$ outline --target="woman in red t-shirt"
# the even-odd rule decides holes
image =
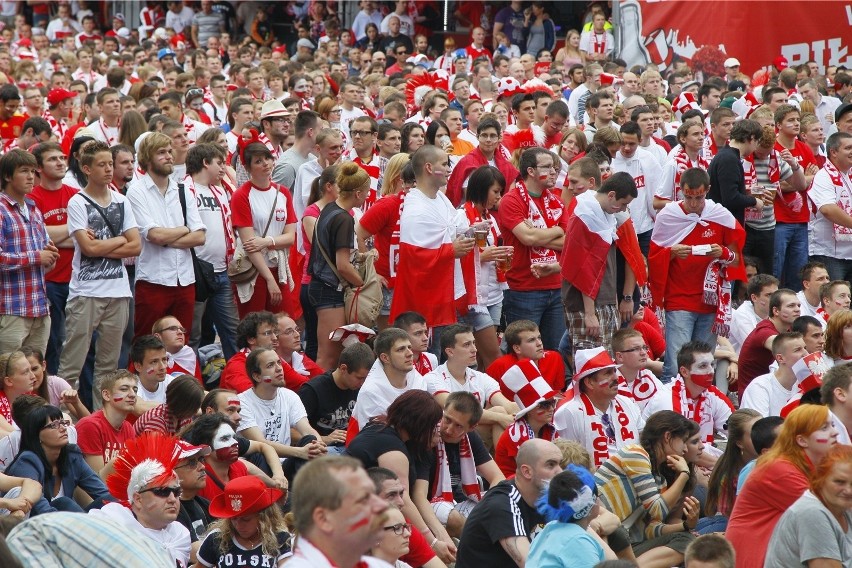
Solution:
[[[776,442],[768,452],[759,458],[756,466],[737,497],[727,526],[726,537],[736,549],[736,567],[748,568],[763,565],[772,532],[780,517],[807,489],[815,468],[822,460],[837,440],[837,432],[827,407],[822,405],[802,405],[791,412],[785,420]]]

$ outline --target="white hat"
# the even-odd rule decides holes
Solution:
[[[598,347],[593,349],[577,350],[575,357],[575,363],[577,371],[573,378],[574,382],[578,382],[587,376],[604,369],[611,368],[618,368],[622,365],[617,365],[604,347]]]
[[[122,38],[126,39],[131,37],[131,31],[126,27],[121,27],[116,33],[116,35]]]
[[[724,61],[723,66],[727,68],[727,67],[731,67],[740,66],[740,63],[738,59],[734,58],[729,58]]]
[[[291,112],[286,108],[280,100],[275,99],[271,99],[263,103],[261,110],[261,120],[273,117],[282,116],[290,116]]]
[[[539,403],[556,397],[558,393],[552,389],[551,385],[544,379],[536,365],[530,360],[524,360],[517,363],[507,370],[501,378],[501,382],[514,393],[514,400],[520,409],[514,418],[519,419],[535,408]]]
[[[315,46],[310,40],[306,38],[302,38],[297,41],[297,47],[304,47],[309,49],[313,49],[316,47]]]

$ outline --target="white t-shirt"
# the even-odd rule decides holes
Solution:
[[[413,20],[407,15],[400,15],[392,12],[383,19],[379,27],[381,35],[389,35],[389,22],[392,16],[396,16],[400,22],[400,34],[409,36],[409,38],[413,38],[415,30]]]
[[[220,202],[208,186],[195,182],[189,176],[183,181],[195,196],[198,212],[202,222],[207,228],[205,243],[199,247],[195,247],[195,251],[198,258],[213,264],[215,272],[222,272],[226,270],[227,243]],[[223,189],[218,193],[223,196],[227,195]]]
[[[301,419],[306,417],[306,410],[301,400],[296,393],[286,388],[277,388],[275,399],[265,400],[259,398],[252,389],[245,391],[239,395],[242,419],[238,428],[238,432],[253,427],[258,427],[265,439],[287,445],[291,445],[291,438],[290,429]]]
[[[579,49],[588,53],[598,53],[594,46],[603,44],[602,45],[604,55],[609,55],[614,51],[615,45],[615,41],[612,33],[606,30],[602,33],[598,34],[592,30],[582,31],[580,39]]]
[[[733,312],[729,338],[736,352],[739,353],[745,340],[748,336],[762,319],[755,312],[751,301],[746,300]]]
[[[352,110],[347,110],[341,105],[340,127],[340,131],[345,133],[344,141],[348,142],[346,145],[346,149],[350,149],[352,140],[350,136],[350,132],[351,124],[355,119],[367,115],[362,109],[353,106]]]
[[[500,392],[500,387],[496,380],[484,373],[469,368],[465,369],[465,384],[460,384],[449,371],[445,363],[424,377],[427,383],[428,392],[433,395],[441,393],[467,392],[474,395],[483,407],[484,409],[493,395]]]
[[[754,379],[746,388],[740,403],[740,408],[750,408],[760,412],[762,416],[780,416],[780,412],[783,407],[789,400],[792,395],[792,390],[787,390],[778,382],[773,373],[767,373]]]
[[[594,468],[598,467],[620,448],[626,445],[634,445],[639,443],[639,432],[645,427],[639,407],[630,399],[618,394],[610,404],[605,413],[594,406],[586,395],[582,394],[560,406],[555,412],[553,422],[560,438],[576,441],[584,446],[592,458]],[[610,432],[605,422],[609,422]]]
[[[626,158],[619,150],[612,161],[611,167],[613,172],[626,172],[633,178],[638,190],[638,197],[630,203],[629,210],[637,235],[654,229],[655,212],[653,208],[653,197],[656,189],[660,183],[661,171],[659,164],[653,155],[643,148],[637,148],[632,157]]]
[[[121,259],[84,256],[81,252],[78,241],[74,238],[74,250],[68,300],[79,296],[97,298],[123,298],[132,296],[127,273]],[[92,228],[97,239],[104,240],[125,234],[129,230],[137,227],[132,207],[126,197],[114,191],[109,191],[111,199],[109,206],[100,209],[119,234],[113,234],[99,211],[79,193],[72,196],[67,205],[68,225],[69,234],[73,237],[75,232]]]
[[[801,308],[800,311],[800,316],[810,316],[814,317],[820,321],[820,322],[824,322],[823,318],[817,313],[817,309],[821,307],[819,304],[815,306],[810,304],[805,295],[804,289],[796,293],[798,299],[799,299]]]
[[[164,380],[159,383],[156,391],[148,391],[143,385],[140,380],[138,384],[138,391],[137,395],[140,400],[151,402],[155,402],[161,404],[166,402],[166,397],[165,395],[167,386],[174,380],[174,376],[167,374]],[[138,375],[141,371],[137,370]]]
[[[236,191],[231,201],[232,219],[236,235],[239,240],[237,227],[249,227],[247,221],[251,218],[251,225],[257,237],[263,236],[268,222],[268,229],[265,234],[266,237],[283,235],[286,225],[296,223],[295,214],[290,215],[292,204],[287,202],[291,199],[287,189],[272,183],[269,188],[261,189],[251,185],[247,192],[242,188]],[[276,254],[264,254],[269,267],[277,266],[278,258]],[[274,205],[275,211],[270,220],[270,213]]]
[[[673,410],[694,421],[699,424],[701,437],[705,444],[710,444],[714,441],[714,433],[723,431],[729,417],[734,410],[733,406],[729,399],[713,385],[694,399],[690,397],[682,377],[678,375],[670,384],[665,394],[653,398],[645,407],[642,413],[643,419],[647,420],[650,415],[661,410]]]
[[[359,391],[353,411],[352,416],[358,423],[359,431],[372,418],[386,413],[388,407],[399,396],[410,390],[417,389],[429,392],[426,379],[413,369],[406,375],[406,384],[403,388],[399,389],[391,385],[380,360],[376,359],[367,376],[363,385]]]
[[[816,213],[811,216],[808,229],[809,233],[809,256],[822,255],[834,258],[848,260],[852,259],[852,240],[835,240],[834,223],[825,217],[818,209],[824,205],[837,205],[839,199],[834,185],[829,176],[828,172],[823,168],[815,175],[808,194],[816,209]],[[852,181],[847,174],[840,173],[842,182],[852,191]]]

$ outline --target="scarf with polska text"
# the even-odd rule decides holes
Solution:
[[[552,194],[550,190],[546,189],[542,191],[541,197],[545,212],[541,211],[529,192],[523,180],[517,180],[516,185],[522,200],[528,207],[528,218],[534,228],[545,229],[555,226],[559,221],[564,211],[564,205],[561,199]],[[558,263],[559,260],[555,250],[547,248],[530,246],[530,265],[542,265]]]
[[[848,173],[840,172],[834,164],[828,159],[823,167],[835,188],[835,193],[837,197],[837,205],[848,215],[852,215],[852,185]],[[849,228],[834,224],[834,236],[836,241],[852,241],[852,228]]]
[[[476,466],[468,435],[464,435],[459,444],[459,450],[461,474],[461,482],[462,490],[468,498],[475,502],[479,502],[481,498],[480,486],[477,477]],[[436,450],[436,456],[435,487],[430,501],[434,503],[439,502],[455,502],[446,448],[443,440],[439,440]]]
[[[737,259],[735,253],[726,247],[722,247],[722,256],[710,263],[706,269],[703,286],[704,291],[703,302],[708,305],[715,305],[717,309],[713,325],[711,331],[717,335],[727,337],[730,331],[730,324],[732,316],[731,301],[732,283],[726,276],[726,267]]]

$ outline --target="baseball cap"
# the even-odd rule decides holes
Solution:
[[[202,456],[208,456],[211,452],[211,448],[206,445],[193,445],[183,440],[177,440],[177,446],[180,451],[179,460],[186,459],[199,454]]]
[[[161,60],[166,57],[175,57],[175,52],[172,50],[168,48],[161,48],[158,52],[158,60]]]
[[[848,113],[852,112],[852,103],[845,103],[837,108],[835,111],[835,122],[839,121],[842,116]]]
[[[61,88],[52,89],[48,94],[47,99],[49,106],[55,106],[67,99],[77,98],[77,94],[75,92],[65,89]]]
[[[303,39],[299,39],[297,43],[297,47],[302,47],[312,49],[316,48],[315,47],[315,46],[310,40],[306,38],[301,38]]]
[[[126,27],[121,27],[116,33],[116,35],[120,37],[125,39],[130,38],[131,34],[130,30]]]
[[[734,58],[728,58],[723,63],[724,67],[729,67],[740,66],[740,63],[738,59]]]
[[[780,72],[785,69],[789,66],[788,60],[783,56],[777,56],[773,61],[773,66],[777,68]]]
[[[114,13],[113,19],[115,19],[125,22],[125,16],[121,13],[116,13],[115,15]]]

